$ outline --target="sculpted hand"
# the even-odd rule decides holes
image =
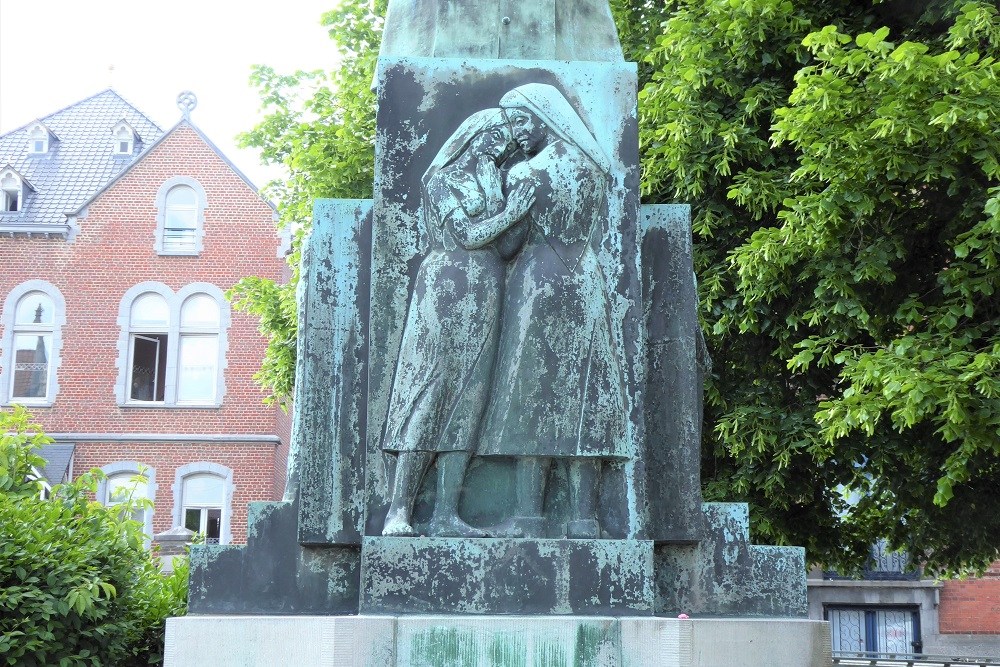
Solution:
[[[508,196],[504,212],[508,220],[515,221],[524,217],[535,201],[535,193],[533,185],[526,182],[521,182]]]

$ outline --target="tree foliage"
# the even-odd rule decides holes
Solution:
[[[807,546],[811,560],[851,569],[863,565],[869,545],[881,537],[920,556],[930,569],[980,568],[1000,555],[998,348],[997,253],[1000,240],[997,115],[1000,111],[1000,24],[995,3],[978,0],[611,0],[626,57],[639,63],[643,201],[691,203],[703,321],[715,367],[707,387],[703,473],[707,499],[749,501],[756,540]],[[266,159],[283,161],[293,173],[288,185],[279,187],[283,220],[307,225],[310,201],[317,196],[368,196],[371,178],[374,109],[369,90],[380,22],[365,2],[349,0],[326,19],[344,55],[346,68],[335,73],[280,77],[263,68],[254,75],[272,115],[248,136],[248,143],[264,148]],[[281,288],[283,327],[275,338],[289,356],[262,378],[281,396],[291,388],[294,312],[290,288]]]
[[[250,82],[259,89],[265,120],[241,137],[242,146],[259,148],[265,164],[283,164],[288,174],[287,180],[268,184],[263,193],[277,199],[281,225],[293,229],[293,250],[288,259],[293,272],[291,282],[281,284],[258,277],[249,277],[236,284],[227,294],[236,308],[259,317],[261,330],[268,339],[268,349],[256,379],[269,393],[268,401],[288,407],[294,384],[296,335],[297,331],[295,293],[298,276],[301,240],[311,224],[313,202],[318,198],[371,198],[374,175],[375,97],[371,90],[386,0],[373,3],[349,0],[321,17],[336,47],[339,63],[335,71],[298,71],[290,75],[279,74],[265,65],[255,67]]]
[[[998,557],[996,490],[1000,448],[997,349],[998,140],[1000,25],[993,2],[874,3],[717,0],[673,3],[662,33],[645,58],[655,66],[640,100],[645,195],[650,199],[690,201],[696,214],[697,269],[716,372],[710,382],[705,473],[709,497],[739,497],[753,503],[757,534],[778,542],[807,544],[811,558],[842,566],[860,566],[868,545],[884,534],[893,545],[921,555],[930,569],[978,568]]]
[[[99,469],[83,475],[74,483],[53,487],[50,499],[42,499],[38,473],[45,464],[35,450],[50,441],[21,407],[0,412],[0,649],[0,664],[20,666],[135,665],[159,664],[162,660],[165,618],[186,613],[187,567],[181,564],[170,575],[163,575],[145,547],[142,525],[132,519],[132,511],[144,507],[148,500],[130,497],[110,508],[91,500],[102,475]]]

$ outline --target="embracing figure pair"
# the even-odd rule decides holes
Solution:
[[[554,457],[568,461],[571,509],[565,535],[571,538],[598,538],[597,501],[603,461],[624,457],[625,406],[621,365],[613,338],[605,280],[595,249],[608,208],[610,162],[576,111],[554,86],[528,83],[504,94],[499,107],[470,115],[444,144],[422,178],[422,207],[430,248],[419,269],[408,312],[389,407],[383,450],[399,455],[383,535],[415,536],[411,511],[424,475],[437,456],[437,496],[427,533],[434,536],[484,537],[488,536],[545,537],[548,531],[543,511],[548,472]],[[516,458],[514,513],[500,525],[487,530],[471,526],[459,517],[458,504],[466,468],[472,455]],[[501,167],[519,150],[525,159],[513,165],[503,179]]]

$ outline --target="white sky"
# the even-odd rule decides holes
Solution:
[[[0,0],[0,133],[5,133],[110,87],[167,131],[181,118],[175,101],[181,90],[193,90],[199,101],[190,118],[258,187],[283,173],[278,169],[262,167],[255,151],[236,148],[235,134],[251,129],[261,115],[259,97],[248,81],[252,64],[265,64],[284,74],[300,69],[334,69],[336,54],[326,29],[319,25],[322,14],[336,6],[338,0],[286,0],[279,2],[253,0]]]

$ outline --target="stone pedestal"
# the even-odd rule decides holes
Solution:
[[[781,618],[741,619],[681,619],[655,618],[471,616],[342,616],[252,617],[194,616],[167,620],[165,667],[208,665],[215,667],[271,667],[275,665],[300,665],[342,667],[664,667],[830,667],[830,633],[826,622]]]
[[[410,538],[365,537],[361,553],[361,614],[399,613],[605,615],[652,615],[654,600],[653,543],[649,541],[621,540],[487,539]]]

